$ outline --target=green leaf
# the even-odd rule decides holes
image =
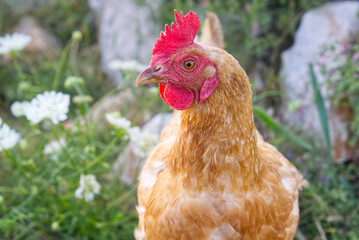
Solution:
[[[328,153],[329,158],[332,160],[332,149],[330,139],[330,134],[329,129],[328,118],[325,106],[323,97],[319,88],[318,82],[313,68],[313,64],[311,63],[310,62],[309,67],[310,73],[312,86],[313,88],[315,101],[319,115],[321,123],[322,130],[324,135]]]
[[[298,136],[292,133],[286,129],[270,116],[267,114],[265,110],[257,106],[253,106],[253,111],[255,115],[261,119],[263,123],[264,123],[270,128],[283,136],[297,145],[309,151],[313,151],[313,149],[311,145],[310,145],[304,140]]]

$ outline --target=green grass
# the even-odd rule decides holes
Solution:
[[[359,220],[359,202],[358,193],[359,189],[358,180],[359,179],[357,167],[352,163],[336,165],[330,163],[331,159],[327,157],[327,148],[321,144],[321,140],[309,137],[309,133],[306,134],[292,128],[293,134],[300,134],[315,150],[315,152],[309,152],[290,141],[283,135],[277,134],[275,130],[268,129],[265,131],[270,143],[274,145],[293,163],[309,182],[309,187],[304,189],[300,193],[300,215],[299,230],[301,234],[297,234],[296,239],[300,240],[307,239],[323,239],[320,234],[321,229],[325,233],[326,239],[332,240],[341,239],[347,239],[354,240],[359,239],[359,231],[356,226]]]
[[[318,113],[320,118],[320,121],[327,149],[327,153],[329,157],[330,160],[333,160],[332,153],[332,148],[330,139],[329,124],[328,115],[325,107],[324,100],[324,99],[320,90],[316,75],[313,68],[313,64],[309,64],[310,75],[311,79],[311,83],[313,88],[314,96],[314,100],[317,106]]]

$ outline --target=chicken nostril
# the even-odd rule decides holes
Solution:
[[[153,72],[157,72],[161,70],[162,66],[161,65],[157,65],[154,69]]]

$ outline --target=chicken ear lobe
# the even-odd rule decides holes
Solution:
[[[207,98],[211,95],[216,88],[218,84],[218,78],[215,76],[212,77],[207,79],[202,86],[200,93],[199,100],[200,104],[201,103]]]

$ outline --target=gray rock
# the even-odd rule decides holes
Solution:
[[[156,115],[150,120],[142,127],[142,130],[146,131],[152,134],[159,135],[161,135],[160,134],[162,130],[172,118],[173,113],[160,113]]]
[[[40,8],[49,7],[54,5],[55,3],[56,5],[57,0],[25,0],[27,1],[21,0],[5,0],[6,3],[10,9],[9,9],[12,13],[19,14],[29,13],[29,12],[37,10]]]
[[[151,12],[159,9],[160,0],[151,1],[146,0],[144,5],[137,5],[137,1],[127,0],[89,0],[89,5],[98,17],[99,27],[99,40],[101,51],[102,64],[105,72],[111,77],[115,84],[119,84],[121,81],[121,74],[117,71],[112,70],[109,66],[109,63],[114,60],[136,60],[143,63],[148,63],[151,58],[152,51],[156,38],[159,37],[160,27],[155,25],[151,20]]]
[[[59,52],[60,48],[60,44],[56,37],[39,24],[39,23],[35,18],[30,16],[26,16],[21,19],[16,27],[15,26],[14,32],[24,33],[31,36],[32,40],[28,46],[26,47],[26,51],[33,53],[39,53],[44,54],[50,56],[55,56]]]
[[[113,167],[115,175],[124,183],[128,185],[132,185],[135,181],[144,162],[144,159],[142,159],[136,156],[136,155],[133,151],[133,147],[129,143],[125,148],[123,152],[119,155],[114,164]]]
[[[134,183],[139,172],[142,168],[148,156],[141,157],[137,156],[134,152],[134,148],[130,142],[125,148],[123,153],[119,155],[117,159],[114,164],[114,170],[117,176],[126,184],[130,185]],[[151,134],[159,136],[162,130],[172,118],[172,113],[159,113],[146,123],[142,128],[142,132],[147,132]]]
[[[283,65],[281,75],[283,78],[284,102],[283,110],[285,120],[291,124],[296,126],[307,132],[318,135],[322,134],[320,122],[315,102],[313,100],[313,95],[308,65],[316,59],[322,46],[336,43],[343,40],[349,39],[357,35],[359,31],[359,20],[357,16],[359,9],[359,2],[355,1],[349,1],[345,2],[339,2],[327,3],[322,7],[310,10],[303,15],[299,28],[295,35],[294,45],[282,54]],[[337,145],[336,138],[345,143],[349,134],[348,123],[339,118],[337,114],[333,111],[328,111],[329,113],[332,143]],[[322,84],[321,91],[325,96],[328,90],[323,83],[325,79],[320,72],[319,69],[315,69],[320,84]],[[292,112],[288,111],[288,104],[293,101],[300,102],[301,106],[298,111]],[[337,156],[344,156],[335,160],[340,163],[349,157],[347,153],[338,153]],[[325,103],[328,110],[330,109],[331,104],[328,99],[325,99]],[[337,150],[341,152],[347,150]],[[342,133],[343,129],[347,131]]]

